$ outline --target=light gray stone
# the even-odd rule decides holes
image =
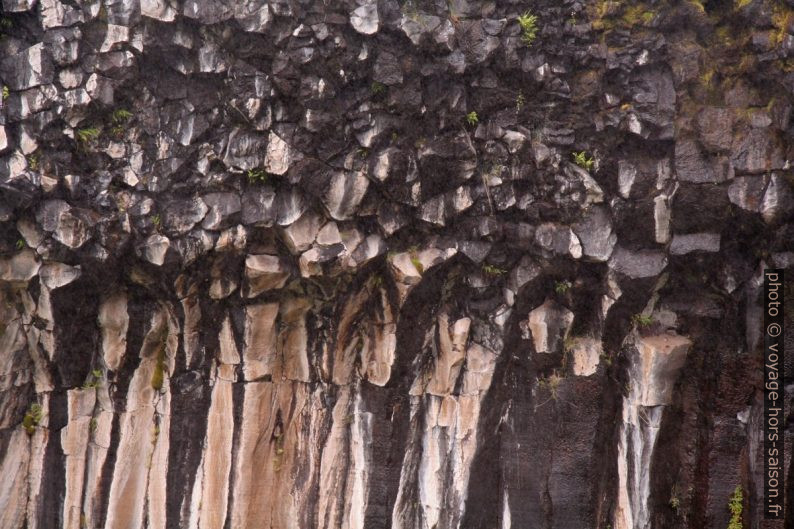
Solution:
[[[358,32],[365,35],[371,35],[377,33],[379,26],[379,18],[377,5],[374,1],[361,6],[352,11],[350,18],[350,22],[354,29]]]
[[[202,222],[202,228],[212,230],[219,230],[227,227],[231,225],[233,216],[241,211],[241,200],[239,195],[235,193],[210,193],[212,194],[203,195],[202,199],[209,209]]]
[[[608,260],[617,241],[617,237],[612,228],[612,221],[608,209],[601,206],[591,206],[584,215],[583,219],[573,226],[573,230],[581,243],[582,248],[582,252],[585,257],[598,262],[604,262]]]
[[[633,279],[653,277],[657,276],[664,270],[667,265],[667,258],[663,252],[654,250],[643,250],[633,251],[620,247],[616,247],[609,261],[609,267],[614,270]]]
[[[718,252],[720,248],[720,234],[716,233],[695,233],[693,234],[678,234],[674,235],[670,247],[671,254],[676,255],[682,255],[697,251],[706,252]]]
[[[50,53],[43,43],[39,43],[5,59],[0,62],[0,73],[2,73],[4,82],[13,90],[24,90],[42,85],[50,84],[53,80],[54,70]]]

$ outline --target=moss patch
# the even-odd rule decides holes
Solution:
[[[43,411],[41,405],[37,403],[31,404],[22,421],[22,425],[28,435],[32,436],[35,432],[37,427],[43,418]]]
[[[165,369],[166,345],[165,339],[164,338],[157,352],[155,369],[152,375],[151,384],[153,389],[157,391],[161,391],[163,386]]]

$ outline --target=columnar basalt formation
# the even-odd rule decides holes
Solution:
[[[694,529],[727,527],[731,493],[741,486],[744,527],[794,528],[794,478],[791,407],[786,425],[787,519],[762,523],[761,285],[763,268],[794,265],[792,102],[794,98],[794,3],[790,0],[505,1],[479,0],[140,0],[1,0],[0,47],[0,526],[4,529],[398,529]]]

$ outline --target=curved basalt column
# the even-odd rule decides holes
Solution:
[[[673,334],[664,334],[646,337],[638,337],[631,348],[628,381],[629,389],[623,403],[623,423],[621,427],[618,448],[618,495],[615,516],[615,527],[621,529],[646,529],[651,527],[651,515],[649,505],[653,453],[661,426],[664,407],[672,403],[672,394],[680,370],[685,363],[691,344],[689,339]]]

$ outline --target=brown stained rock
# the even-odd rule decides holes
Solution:
[[[439,349],[434,368],[425,391],[430,394],[440,396],[448,395],[452,392],[464,362],[466,344],[468,339],[469,329],[471,322],[467,317],[450,323],[447,315],[442,313],[438,318]]]
[[[98,322],[101,330],[102,340],[102,355],[104,363],[111,370],[116,371],[120,367],[126,351],[127,343],[127,334],[129,326],[129,316],[127,308],[127,297],[125,292],[121,291],[109,296],[101,305],[99,309]]]
[[[233,527],[244,527],[262,525],[269,527],[299,527],[306,499],[306,488],[311,484],[298,481],[295,469],[308,463],[310,474],[316,472],[319,465],[319,448],[305,441],[306,432],[299,426],[308,421],[318,426],[325,413],[319,410],[307,384],[296,382],[275,383],[265,382],[253,382],[245,385],[243,395],[242,416],[246,419],[240,427],[239,442],[233,476],[231,505],[229,510]]]
[[[131,379],[126,401],[126,410],[120,416],[119,423],[121,440],[117,450],[115,469],[109,491],[106,524],[107,528],[120,528],[140,525],[146,518],[159,525],[165,522],[167,460],[169,441],[169,420],[170,398],[167,373],[171,372],[175,345],[175,336],[168,333],[167,315],[160,311],[146,336],[140,354],[141,360]]]
[[[552,300],[548,300],[540,306],[531,311],[525,324],[528,334],[527,338],[532,337],[535,353],[556,353],[561,351],[563,343],[567,337],[574,320],[574,313]]]
[[[310,248],[316,237],[322,225],[324,220],[322,216],[312,211],[308,211],[290,224],[283,231],[284,240],[290,250],[294,253],[302,252]]]
[[[677,379],[678,373],[685,361],[692,343],[688,338],[672,334],[666,334],[641,337],[637,341],[636,373],[639,390],[639,403],[644,406],[655,406],[669,404],[672,400],[672,391]]]
[[[362,333],[362,345],[360,355],[361,369],[362,375],[369,383],[384,387],[390,380],[392,366],[395,360],[397,340],[396,332],[397,328],[397,320],[390,302],[388,298],[388,294],[383,288],[373,293],[373,297],[377,302],[376,308],[367,319],[367,324]]]
[[[207,421],[207,430],[202,457],[198,470],[198,477],[194,484],[193,498],[198,500],[198,504],[191,505],[190,519],[201,529],[221,529],[227,517],[231,474],[234,422],[231,374],[221,372],[230,366],[219,366],[217,378],[213,387]]]
[[[18,428],[11,433],[5,452],[6,456],[0,465],[0,469],[3,473],[6,493],[4,494],[5,504],[9,506],[0,513],[0,522],[5,527],[23,527],[27,522],[28,516],[27,507],[29,499],[28,482],[29,478],[28,470],[33,463],[29,439],[24,429]]]
[[[26,249],[7,259],[0,259],[0,279],[10,283],[27,282],[37,275],[41,267],[41,263],[34,252],[28,249]]]
[[[307,312],[311,306],[311,300],[299,298],[291,298],[281,304],[279,313],[281,326],[278,334],[276,354],[273,369],[273,379],[278,380],[291,380],[309,382],[311,378],[308,354],[308,334],[306,326],[306,318]]]
[[[603,351],[603,346],[600,340],[589,338],[574,338],[570,353],[573,358],[573,374],[577,376],[590,376],[596,373]]]
[[[86,460],[85,456],[88,448],[89,439],[92,433],[90,426],[96,400],[96,392],[92,389],[76,389],[68,392],[67,398],[68,406],[67,410],[69,421],[66,427],[61,430],[60,441],[65,457],[65,480],[68,485],[63,505],[63,512],[64,528],[79,529],[82,511],[81,498],[84,482]]]
[[[331,379],[335,384],[342,385],[349,384],[353,376],[353,368],[357,358],[356,352],[359,346],[364,347],[362,335],[358,331],[355,325],[365,302],[369,299],[369,292],[364,288],[346,298],[342,307],[336,332],[335,348],[333,354],[331,372]]]
[[[253,304],[246,307],[244,346],[243,350],[243,376],[246,381],[253,381],[267,375],[273,375],[275,361],[277,337],[276,324],[280,306],[276,302],[266,304]]]
[[[434,248],[428,248],[421,250],[397,253],[389,258],[390,269],[397,284],[400,303],[404,302],[411,290],[419,283],[424,272],[454,256],[457,252],[453,247],[445,250]]]
[[[235,340],[230,318],[227,316],[223,321],[218,339],[218,352],[217,359],[220,364],[224,366],[232,366],[240,363],[240,355]]]
[[[246,258],[245,267],[245,272],[246,282],[244,285],[244,292],[246,297],[255,297],[263,292],[283,287],[286,283],[291,273],[281,258],[273,255],[251,255]]]

